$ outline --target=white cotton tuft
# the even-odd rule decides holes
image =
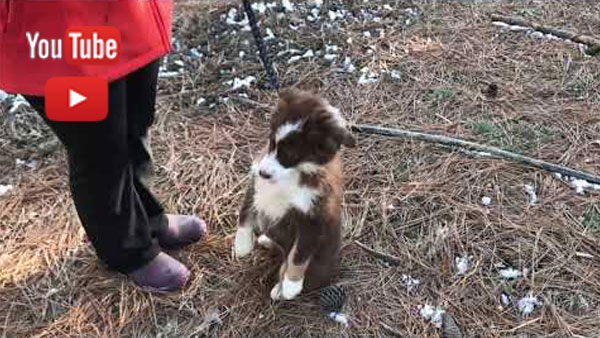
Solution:
[[[343,11],[338,10],[334,11],[330,10],[329,9],[328,14],[330,21],[334,21],[338,19],[343,19],[345,15]]]
[[[285,11],[290,12],[294,11],[294,5],[291,1],[287,0],[282,0],[282,5],[285,10]]]
[[[234,78],[234,79],[232,83],[232,90],[236,90],[244,87],[249,88],[251,84],[252,83],[256,81],[256,78],[253,76],[249,76],[244,79]]]
[[[500,274],[503,279],[516,279],[522,276],[523,276],[524,273],[521,271],[511,267],[504,269],[500,270]]]
[[[264,38],[265,41],[269,41],[270,40],[275,39],[275,36],[273,32],[270,28],[265,29],[266,35]]]
[[[588,181],[581,179],[573,179],[571,182],[571,186],[575,189],[578,194],[584,194],[584,193],[586,189],[591,187],[591,185]]]
[[[430,305],[420,306],[420,314],[423,319],[430,322],[438,328],[442,328],[443,319],[442,315],[446,312],[441,308],[439,307],[434,307]]]
[[[359,84],[364,85],[370,84],[378,82],[378,74],[369,70],[367,67],[365,67],[361,69],[361,73],[362,73],[358,81]]]
[[[161,71],[158,76],[162,78],[166,78],[173,77],[177,76],[181,74],[179,71]]]
[[[526,191],[529,196],[529,205],[532,206],[537,204],[538,202],[538,198],[537,196],[535,187],[531,185],[527,184],[523,187],[525,187]]]
[[[322,6],[323,0],[311,0],[310,3],[310,5],[320,8]]]
[[[527,296],[522,298],[518,301],[517,306],[522,315],[526,316],[530,314],[534,311],[536,307],[542,306],[544,304],[535,296],[533,296],[530,292]]]
[[[260,14],[264,14],[266,12],[267,8],[267,7],[264,2],[253,2],[251,6],[252,9]]]
[[[487,196],[483,196],[481,199],[481,204],[485,206],[487,206],[491,204],[492,200],[491,198]]]
[[[390,75],[393,79],[397,79],[398,80],[402,78],[402,75],[400,71],[396,70],[392,70],[390,73]]]
[[[344,71],[348,73],[353,73],[356,69],[354,65],[353,65],[350,57],[345,57],[344,62]]]
[[[199,105],[204,105],[206,103],[206,99],[202,97],[198,98],[196,101],[196,105],[201,106]]]
[[[455,264],[457,272],[457,274],[462,275],[463,275],[467,272],[470,267],[471,263],[471,257],[465,256],[461,256],[463,257],[455,257]]]
[[[412,8],[408,8],[401,10],[401,12],[411,16],[417,16],[418,14],[417,10]]]
[[[338,56],[335,54],[326,54],[325,53],[324,58],[326,61],[331,62],[335,60]]]
[[[595,184],[583,179],[579,179],[574,177],[572,177],[555,172],[552,174],[557,178],[562,180],[568,184],[575,189],[576,193],[583,195],[586,190],[600,191],[600,184]]]
[[[17,159],[15,160],[15,164],[17,167],[24,166],[32,169],[38,166],[38,161],[34,160],[29,161],[27,160]]]
[[[414,278],[410,275],[403,274],[402,276],[401,283],[402,286],[406,287],[407,291],[410,291],[415,288],[419,286],[421,283],[420,279],[416,278]]]
[[[338,323],[339,323],[344,326],[347,327],[349,324],[347,316],[344,314],[335,312],[331,312],[330,314],[329,312],[329,318]]]
[[[329,44],[325,46],[326,52],[327,53],[334,53],[338,51],[338,46],[336,45],[329,45]]]
[[[4,185],[0,184],[0,196],[2,196],[6,194],[12,190],[13,190],[14,186],[12,185]]]
[[[237,26],[242,26],[244,31],[246,26],[249,27],[249,22],[245,14],[241,21],[236,21],[236,17],[238,16],[238,12],[236,8],[232,8],[228,11],[227,15],[226,22],[228,25]]]
[[[310,14],[307,16],[307,20],[310,22],[318,21],[320,17],[320,12],[319,8],[313,8],[310,10]]]
[[[196,58],[202,58],[203,56],[203,54],[198,50],[199,49],[194,47],[190,49],[190,53]]]

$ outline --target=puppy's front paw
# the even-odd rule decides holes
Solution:
[[[286,278],[284,278],[283,281],[275,285],[275,287],[271,291],[271,298],[274,300],[284,299],[287,300],[291,300],[300,294],[303,288],[303,279],[297,281],[293,281]]]
[[[237,229],[234,245],[234,249],[236,257],[241,258],[246,256],[252,252],[254,245],[254,233],[252,227],[241,227]]]

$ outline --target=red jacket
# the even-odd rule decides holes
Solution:
[[[8,92],[43,96],[45,83],[48,78],[56,76],[94,76],[104,78],[108,81],[117,79],[143,66],[165,54],[171,50],[171,40],[172,0],[0,0],[0,88]],[[70,65],[65,62],[65,41],[63,41],[63,59],[59,60],[50,58],[43,60],[30,58],[30,45],[25,34],[40,32],[40,38],[49,39],[64,39],[66,29],[71,26],[116,26],[121,32],[121,53],[118,63],[110,65]]]

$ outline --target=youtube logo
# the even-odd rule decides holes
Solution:
[[[88,98],[73,90],[69,90],[69,108],[71,108],[76,105],[80,103],[85,101]]]
[[[45,87],[45,110],[48,119],[54,121],[101,121],[105,119],[108,113],[108,84],[104,79],[93,77],[54,77],[47,81]]]

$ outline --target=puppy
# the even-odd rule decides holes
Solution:
[[[280,251],[284,256],[279,275],[279,280],[270,293],[272,299],[292,299],[305,290],[313,290],[330,284],[338,271],[341,234],[342,165],[339,153],[341,146],[354,147],[356,143],[339,111],[317,95],[291,90],[281,92],[279,105],[272,117],[268,145],[257,162],[252,166],[251,175],[252,179],[241,208],[234,246],[236,257],[245,257],[254,249],[255,235],[259,234],[258,243],[267,248]]]

